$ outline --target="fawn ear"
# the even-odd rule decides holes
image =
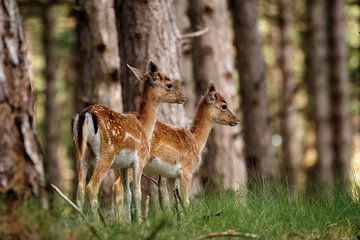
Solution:
[[[151,84],[154,85],[156,84],[156,76],[158,72],[158,66],[156,64],[153,60],[149,60],[147,68],[148,76],[149,74],[149,79]]]
[[[158,72],[158,67],[154,61],[153,60],[149,60],[148,65],[148,73],[151,74],[149,73],[154,73]]]
[[[132,67],[128,64],[127,65],[127,66],[134,74],[138,80],[145,80],[145,74],[143,73],[144,72],[136,68]]]
[[[209,82],[206,94],[206,100],[207,104],[212,104],[215,100],[215,91],[216,93],[215,87],[213,82]]]

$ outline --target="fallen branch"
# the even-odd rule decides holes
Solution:
[[[195,238],[193,239],[196,240],[200,240],[213,238],[222,237],[244,237],[254,239],[259,239],[259,236],[255,234],[248,233],[242,232],[227,231],[223,232],[216,232],[210,233],[206,235],[202,235]]]
[[[206,27],[202,29],[201,30],[185,34],[181,35],[180,40],[184,40],[186,39],[198,37],[203,35],[207,33],[208,31],[209,33],[210,28],[208,27]]]
[[[101,238],[98,232],[95,227],[91,224],[90,223],[86,217],[80,209],[78,208],[76,204],[71,201],[65,194],[61,192],[61,190],[53,184],[50,184],[51,186],[60,197],[65,200],[65,202],[69,204],[72,208],[76,210],[76,212],[80,214],[83,219],[84,219],[86,224],[90,231],[97,239],[101,239]]]
[[[51,186],[61,198],[65,200],[65,202],[67,202],[72,208],[76,210],[76,212],[78,212],[84,220],[87,220],[85,216],[82,211],[78,208],[76,204],[71,201],[66,195],[62,193],[60,189],[55,186],[56,185],[51,184]]]
[[[144,238],[144,240],[150,240],[154,239],[159,232],[165,227],[170,225],[170,222],[165,219],[163,219],[158,225],[158,226],[154,228],[152,232],[150,233],[148,237]]]

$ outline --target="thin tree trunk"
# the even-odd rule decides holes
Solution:
[[[261,46],[260,36],[257,26],[257,1],[253,0],[241,0],[243,1],[230,0],[230,7],[233,19],[233,25],[235,36],[235,44],[237,52],[236,66],[240,76],[240,91],[243,115],[243,125],[245,145],[245,156],[247,168],[249,186],[251,189],[262,176],[271,181],[278,176],[278,165],[272,155],[271,138],[271,134],[268,97],[266,90],[265,73],[265,66]]]
[[[45,65],[44,74],[46,82],[45,97],[46,98],[45,105],[45,129],[44,134],[46,140],[44,144],[45,152],[45,162],[46,176],[48,181],[63,189],[64,187],[62,172],[59,161],[63,161],[63,159],[59,159],[58,148],[61,142],[61,129],[59,129],[59,105],[57,101],[56,73],[58,61],[55,27],[55,9],[53,5],[47,3],[42,10],[42,23],[44,28],[43,33],[43,39],[45,58]]]
[[[330,0],[326,2],[328,42],[329,81],[331,102],[331,126],[333,137],[332,145],[334,158],[334,162],[333,166],[334,176],[337,180],[348,182],[349,178],[349,173],[351,158],[352,135],[351,130],[350,101],[350,82],[347,61],[347,48],[345,40],[344,9],[345,1],[341,0]]]
[[[78,15],[79,53],[79,79],[75,96],[76,96],[77,110],[83,108],[86,104],[93,103],[99,103],[107,106],[115,111],[122,112],[122,98],[119,66],[120,62],[117,36],[115,20],[114,2],[110,0],[88,0],[82,1],[81,10]],[[106,177],[102,183],[103,193],[103,197],[105,205],[109,205],[111,201],[111,197],[112,185],[114,181],[114,175],[112,170]]]
[[[190,120],[194,115],[196,105],[197,97],[195,93],[195,83],[193,80],[193,70],[192,55],[191,53],[193,48],[191,39],[187,39],[182,41],[180,47],[179,45],[180,57],[179,62],[181,75],[182,87],[183,90],[186,94],[188,99],[184,104],[187,116]],[[191,31],[191,25],[190,20],[187,15],[187,13],[189,2],[186,0],[175,0],[174,2],[176,13],[176,19],[177,25],[181,33],[186,33]]]
[[[234,64],[234,57],[228,25],[229,19],[226,1],[210,0],[212,1],[198,0],[191,0],[189,3],[189,15],[194,31],[199,26],[205,25],[212,29],[206,34],[198,38],[193,40],[193,69],[196,86],[197,96],[202,95],[206,89],[208,82],[213,81],[220,92],[222,92],[228,103],[230,110],[239,111],[239,101],[236,90],[236,82],[233,78]],[[200,170],[200,175],[204,184],[209,184],[217,190],[226,189],[238,190],[242,186],[246,185],[246,172],[245,163],[243,157],[243,143],[239,127],[232,128],[228,126],[215,126],[209,138],[207,148],[207,153],[204,157],[202,166]]]
[[[280,127],[282,138],[282,152],[283,156],[282,171],[282,178],[288,187],[293,190],[298,187],[301,162],[302,156],[299,135],[299,131],[294,131],[299,125],[299,117],[294,108],[294,97],[296,85],[296,80],[293,74],[293,47],[291,33],[291,15],[289,5],[291,1],[287,0],[278,0],[279,22],[279,67],[282,80],[281,97],[281,112]]]
[[[9,200],[9,205],[19,202],[25,195],[33,192],[38,195],[44,188],[45,184],[42,153],[37,134],[33,111],[34,99],[30,80],[29,67],[27,56],[27,45],[25,40],[18,8],[16,1],[12,0],[2,0],[0,6],[0,14],[1,18],[0,25],[0,49],[2,49],[0,56],[0,119],[1,123],[0,132],[0,192],[5,193]]]
[[[315,185],[326,188],[331,188],[334,183],[334,178],[332,168],[333,164],[332,139],[332,135],[330,121],[330,112],[329,93],[327,55],[328,55],[327,42],[326,25],[325,0],[306,0],[306,11],[307,35],[304,40],[305,54],[306,76],[305,76],[308,87],[309,98],[310,102],[310,117],[315,125],[316,142],[317,158],[316,163],[308,172],[308,187]]]
[[[116,0],[116,16],[119,44],[119,49],[121,61],[121,75],[123,90],[123,102],[125,111],[136,111],[139,105],[139,101],[141,94],[141,88],[140,83],[129,70],[125,64],[129,64],[138,68],[144,69],[149,59],[153,59],[160,67],[163,72],[173,79],[181,79],[179,64],[180,53],[178,47],[178,42],[180,35],[175,19],[175,15],[173,1],[154,0],[150,1],[128,0]],[[180,126],[185,126],[188,121],[185,114],[184,106],[176,104],[161,104],[158,115],[158,120],[168,122]],[[164,194],[164,202],[168,203],[168,195]],[[150,194],[149,188],[142,196]],[[162,189],[166,191],[164,185],[162,185]],[[161,183],[166,183],[163,179]]]

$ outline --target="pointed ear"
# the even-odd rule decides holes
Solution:
[[[148,68],[147,69],[149,74],[155,73],[158,72],[158,67],[154,61],[153,60],[149,60],[148,64]]]
[[[134,74],[138,80],[145,80],[145,78],[144,73],[140,70],[136,68],[132,67],[131,67],[128,63],[127,66]]]
[[[217,91],[216,90],[213,82],[211,82],[213,81],[209,82],[207,89],[207,91],[208,93],[213,92]]]
[[[215,91],[216,93],[215,87],[213,82],[209,82],[208,87],[206,93],[206,103],[208,104],[212,104],[215,100]]]

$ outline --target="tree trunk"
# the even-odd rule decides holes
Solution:
[[[53,5],[47,3],[42,10],[42,23],[44,28],[43,33],[43,40],[45,59],[45,63],[44,76],[46,81],[45,98],[45,128],[44,133],[46,141],[44,143],[46,176],[48,181],[64,190],[64,183],[62,173],[63,173],[60,162],[64,159],[59,159],[58,148],[61,143],[61,129],[59,129],[59,105],[57,101],[57,96],[56,75],[58,60],[55,27],[55,9]]]
[[[126,63],[139,68],[144,69],[149,59],[153,59],[170,78],[177,79],[181,79],[179,64],[179,51],[178,46],[180,34],[175,22],[173,5],[172,1],[164,1],[156,0],[152,1],[126,0],[117,0],[116,5],[117,27],[118,31],[120,58],[125,60],[121,62],[121,76],[123,87],[124,102],[124,111],[132,111],[137,110],[138,105],[138,101],[141,95],[141,88],[138,81],[135,77],[128,69]],[[182,126],[186,125],[187,121],[183,105],[175,104],[161,104],[159,111],[159,120]]]
[[[331,114],[330,118],[333,137],[332,145],[334,160],[333,166],[334,176],[337,180],[348,182],[351,157],[351,150],[352,138],[351,127],[350,104],[350,82],[347,61],[347,48],[345,40],[344,9],[345,1],[341,0],[330,0],[326,2],[328,42],[329,82],[330,90]]]
[[[192,48],[193,48],[191,39],[186,39],[181,42],[181,45],[179,46],[180,56],[179,62],[180,68],[182,87],[183,91],[185,92],[188,99],[184,105],[186,113],[189,119],[193,118],[196,106],[197,98],[195,91],[195,83],[193,80],[193,73],[192,52]],[[175,0],[174,2],[176,13],[176,19],[177,25],[182,33],[187,33],[191,31],[191,26],[190,21],[187,15],[187,13],[189,2],[186,0]]]
[[[150,1],[128,0],[116,0],[116,18],[119,42],[119,49],[121,61],[121,75],[123,91],[123,102],[125,111],[136,111],[139,106],[139,101],[141,98],[141,88],[140,83],[125,65],[128,64],[144,70],[149,59],[153,59],[168,76],[174,79],[181,79],[179,64],[180,53],[178,46],[180,35],[174,18],[175,14],[173,6],[173,1],[168,1],[154,0]],[[161,104],[159,109],[158,120],[171,123],[178,126],[185,126],[188,121],[185,114],[184,106],[176,104]],[[164,194],[164,203],[168,203],[168,195]],[[150,189],[142,195],[145,196],[150,193]],[[163,179],[161,183],[166,183]],[[164,184],[161,189],[165,189]],[[148,180],[143,178],[144,182]]]
[[[198,0],[191,0],[189,3],[189,15],[194,32],[198,26],[204,25],[210,27],[210,31],[206,34],[193,40],[193,69],[196,86],[197,96],[202,95],[206,89],[208,82],[213,81],[220,92],[222,92],[228,103],[230,109],[234,111],[239,111],[239,101],[236,90],[236,82],[233,78],[233,74],[234,68],[233,63],[234,57],[228,25],[229,19],[226,1],[210,0],[212,1]],[[209,184],[217,190],[225,188],[235,190],[246,184],[246,172],[245,163],[243,157],[243,143],[239,127],[232,128],[228,126],[214,126],[208,141],[207,149],[207,153],[204,157],[202,166],[200,170],[200,175],[205,184]]]
[[[79,55],[79,79],[75,96],[76,96],[77,110],[79,110],[90,103],[99,103],[109,107],[113,110],[118,112],[122,112],[122,104],[120,74],[119,68],[120,64],[115,18],[114,3],[110,0],[89,0],[82,1],[81,10],[78,15]],[[114,181],[114,175],[111,170],[102,183],[103,193],[103,198],[106,206],[111,203],[111,197],[112,185]]]
[[[79,80],[76,93],[77,98],[86,102],[95,103],[95,102],[103,104],[116,111],[122,111],[122,105],[121,88],[119,67],[120,61],[118,54],[118,45],[115,21],[115,15],[113,1],[107,0],[89,0],[87,1],[81,1],[82,5],[78,17],[78,33],[79,37],[78,41],[79,53]],[[77,111],[84,107],[83,103],[82,106],[77,106]]]
[[[0,6],[0,14],[1,18],[0,25],[0,41],[2,52],[0,55],[0,119],[1,123],[0,132],[0,192],[5,193],[7,197],[10,197],[9,205],[22,199],[24,195],[32,192],[38,195],[43,189],[45,184],[42,153],[37,134],[33,111],[34,99],[30,80],[29,67],[27,56],[27,46],[21,24],[18,6],[15,0],[2,0]]]
[[[325,8],[325,0],[306,0],[306,11],[307,35],[304,40],[306,73],[306,83],[307,81],[310,104],[310,119],[314,122],[315,126],[316,141],[317,159],[315,164],[308,172],[308,187],[312,187],[312,185],[317,185],[326,188],[332,188],[334,181],[332,167],[333,166],[332,139],[332,135],[330,123],[330,112],[329,93],[327,55],[326,17]]]
[[[293,65],[292,61],[293,57],[293,48],[292,44],[290,19],[291,15],[289,7],[290,1],[286,0],[278,0],[278,8],[279,14],[278,18],[279,24],[279,65],[282,82],[281,93],[281,110],[280,129],[282,137],[282,153],[283,157],[282,168],[282,178],[290,189],[294,190],[298,187],[301,162],[302,158],[300,140],[298,131],[294,131],[297,127],[299,123],[299,117],[294,108],[294,98],[296,87],[296,81],[293,75]]]
[[[278,165],[272,155],[271,138],[271,133],[268,98],[266,90],[265,73],[265,68],[259,32],[257,26],[257,9],[256,7],[257,1],[251,0],[235,1],[237,0],[230,0],[231,11],[233,19],[233,25],[235,36],[235,44],[237,52],[236,64],[240,77],[240,91],[243,115],[243,125],[245,145],[245,156],[247,168],[249,186],[251,189],[261,177],[265,177],[265,179],[272,180],[277,177]]]

